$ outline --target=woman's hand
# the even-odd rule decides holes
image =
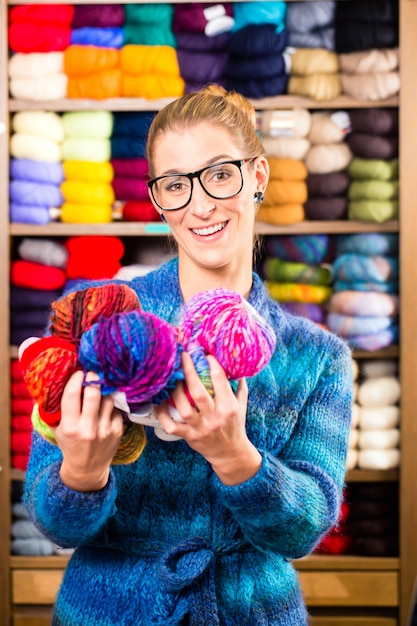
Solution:
[[[78,371],[71,376],[64,390],[61,403],[61,420],[54,432],[57,443],[63,453],[63,459],[60,471],[61,480],[70,488],[79,491],[94,491],[104,488],[108,481],[111,463],[119,445],[123,432],[123,421],[120,413],[114,409],[113,399],[109,396],[102,397],[100,385],[93,385],[83,386],[84,375],[82,371]],[[95,373],[89,372],[86,377],[87,382],[98,378]]]
[[[262,464],[262,458],[259,452],[249,440],[245,429],[248,393],[247,383],[243,378],[239,381],[236,395],[233,391],[223,369],[214,357],[208,356],[210,371],[214,392],[214,398],[207,392],[195,369],[190,355],[184,351],[182,355],[182,362],[187,388],[195,404],[194,408],[180,383],[171,396],[184,423],[174,421],[170,415],[168,402],[157,408],[158,419],[166,432],[183,438],[190,447],[204,456],[222,482],[228,485],[234,485],[244,482],[256,474]]]

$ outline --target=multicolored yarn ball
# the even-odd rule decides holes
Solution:
[[[254,376],[269,362],[276,345],[276,338],[272,329],[250,304],[237,292],[222,288],[218,288],[197,294],[184,305],[179,326],[180,340],[185,350],[190,353],[197,371],[209,392],[213,393],[206,355],[213,355],[219,362],[230,380]]]
[[[51,312],[49,320],[49,333],[65,338],[78,345],[82,335],[86,331],[102,317],[108,318],[116,312],[137,310],[141,308],[139,301],[135,292],[128,285],[108,283],[98,287],[90,287],[72,292],[53,302],[51,306]]]
[[[178,333],[173,326],[154,315],[143,311],[130,311],[116,314],[108,318],[102,318],[81,336],[79,355],[80,362],[85,371],[93,371],[98,374],[102,392],[104,395],[119,391],[124,392],[128,404],[132,412],[142,404],[150,402],[157,404],[169,398],[169,392],[174,389],[177,381],[184,378],[180,363],[181,346],[178,341]]]
[[[54,427],[59,424],[61,416],[60,404],[64,387],[73,373],[79,368],[76,346],[66,339],[56,336],[50,336],[28,341],[27,347],[22,343],[23,350],[20,359],[20,364],[25,382],[29,392],[39,407],[40,418],[50,427]],[[59,380],[56,379],[56,371],[59,371]]]
[[[330,239],[328,235],[324,234],[313,234],[309,235],[272,235],[266,239],[266,248],[267,252],[270,257],[277,257],[287,261],[315,264],[319,264],[325,261],[328,254],[330,245]]]
[[[140,303],[134,291],[125,285],[109,283],[72,292],[53,302],[49,328],[51,335],[40,339],[21,351],[20,361],[25,382],[37,405],[38,417],[35,410],[32,420],[34,428],[46,439],[50,441],[54,438],[51,429],[59,424],[61,418],[60,403],[65,386],[72,374],[82,368],[79,358],[79,344],[82,336],[98,319],[105,319],[123,310],[140,310]],[[124,416],[124,430],[119,447],[113,459],[113,464],[124,464],[133,462],[141,455],[146,443],[144,426],[132,422]]]

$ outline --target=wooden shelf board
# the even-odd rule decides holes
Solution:
[[[37,101],[13,99],[9,99],[9,110],[13,112],[42,109],[59,112],[82,110],[140,111],[157,111],[175,99],[174,97],[155,99],[121,97],[102,100],[92,99],[64,99],[48,101]],[[317,101],[309,98],[284,94],[260,99],[249,99],[258,110],[268,110],[272,109],[283,110],[296,108],[313,109],[334,109],[382,107],[397,107],[399,103],[399,98],[395,96],[382,101],[373,102],[369,101],[359,101],[343,95],[329,101]],[[24,4],[28,3],[17,0],[11,4]]]
[[[169,227],[161,222],[129,222],[116,221],[109,223],[79,224],[73,224],[58,222],[53,222],[43,225],[39,225],[11,222],[8,233],[12,236],[51,236],[96,235],[115,235],[129,237],[144,237],[167,236],[170,232]],[[396,220],[390,221],[381,224],[370,222],[361,222],[345,220],[338,221],[306,221],[284,226],[278,226],[257,221],[255,228],[258,235],[276,235],[324,233],[331,234],[349,234],[365,232],[398,232],[400,223]]]
[[[396,482],[399,478],[399,469],[383,470],[373,470],[357,469],[353,469],[348,471],[346,475],[346,482]]]
[[[395,557],[373,557],[349,555],[318,555],[313,554],[303,558],[292,561],[297,570],[341,570],[348,571],[352,570],[373,571],[395,571],[399,570],[400,562],[399,558]]]
[[[400,565],[399,558],[393,557],[371,557],[348,555],[313,555],[315,554],[293,561],[295,567],[299,570],[343,570],[348,571],[352,570],[381,571],[397,571]],[[69,556],[20,556],[12,555],[10,558],[10,567],[13,569],[50,569],[65,568],[69,560]]]
[[[69,557],[60,555],[52,556],[18,556],[12,555],[10,558],[10,565],[11,569],[61,569],[66,567]]]

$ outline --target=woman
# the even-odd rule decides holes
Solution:
[[[174,441],[160,441],[149,428],[145,450],[133,465],[110,466],[122,434],[122,420],[110,397],[102,398],[98,386],[83,387],[83,372],[74,373],[63,393],[61,421],[55,432],[58,448],[35,435],[26,481],[26,503],[39,528],[59,545],[77,548],[67,568],[55,608],[54,625],[178,625],[306,625],[308,616],[292,560],[308,554],[337,520],[344,480],[352,398],[351,354],[343,342],[304,318],[290,316],[271,299],[252,267],[255,213],[268,181],[268,164],[255,128],[254,110],[243,97],[212,87],[179,98],[155,115],[148,137],[149,182],[150,198],[163,219],[167,221],[178,246],[178,256],[157,270],[130,282],[143,308],[175,325],[181,306],[200,291],[222,286],[240,292],[276,331],[277,347],[269,364],[254,378],[240,381],[235,393],[216,359],[209,357],[214,396],[207,393],[188,354],[182,354],[187,394],[180,383],[173,393],[173,401],[183,421],[173,421],[168,403],[158,406],[158,418],[167,434],[178,438]]]

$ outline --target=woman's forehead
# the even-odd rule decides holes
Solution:
[[[228,130],[213,124],[203,123],[191,127],[172,129],[158,136],[154,146],[154,161],[159,170],[172,167],[174,162],[177,167],[184,171],[192,171],[212,161],[217,155],[228,158],[241,158],[240,153]]]

